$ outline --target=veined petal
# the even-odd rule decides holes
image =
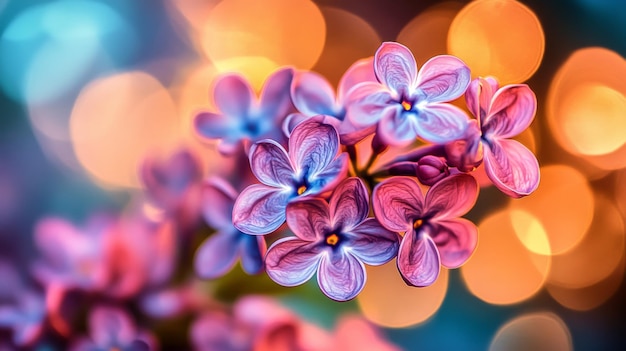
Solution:
[[[495,93],[487,116],[484,120],[481,127],[484,133],[488,138],[492,135],[497,135],[498,138],[510,138],[519,134],[530,126],[535,116],[537,105],[536,96],[527,85],[522,84],[504,86]]]
[[[303,198],[298,200],[293,201],[287,205],[286,214],[286,220],[289,227],[297,237],[305,241],[315,241],[321,238],[328,229],[332,229],[330,221],[330,216],[328,206],[325,200],[318,198]]]
[[[252,145],[249,152],[250,166],[252,171],[258,180],[264,184],[269,186],[276,187],[291,186],[294,180],[294,170],[288,155],[281,145],[275,141],[270,139],[266,139]]]
[[[322,116],[317,116],[301,123],[294,129],[289,139],[289,156],[295,169],[297,176],[314,177],[330,165],[337,155],[339,150],[339,137],[336,128],[333,126],[322,122],[324,117]]]
[[[448,177],[438,182],[429,189],[425,198],[425,211],[432,219],[449,219],[461,216],[468,212],[474,205],[477,199],[479,186],[475,178],[467,174],[457,174]]]
[[[218,232],[204,241],[199,248],[194,257],[194,265],[195,271],[201,278],[208,279],[214,279],[222,276],[232,269],[239,256],[238,252],[239,244],[237,233],[233,228],[229,231]]]
[[[401,232],[409,230],[412,226],[415,219],[419,219],[422,215],[424,203],[422,192],[416,181],[408,177],[396,176],[387,179],[378,184],[374,189],[372,199],[374,212],[376,217],[383,226],[389,230],[397,232]]]
[[[440,260],[438,251],[436,245],[430,237],[421,233],[417,233],[411,228],[403,238],[400,244],[397,261],[398,268],[402,276],[406,283],[413,286],[422,287],[432,285],[438,277],[440,270]]]
[[[199,112],[194,119],[194,127],[196,132],[202,137],[208,139],[217,139],[227,137],[232,137],[234,133],[239,134],[238,130],[239,120],[230,117],[226,115],[209,112]]]
[[[401,44],[394,42],[384,42],[378,49],[374,58],[374,68],[377,79],[394,92],[399,97],[411,91],[415,84],[417,76],[417,67],[414,56],[408,48]]]
[[[309,179],[311,186],[310,192],[307,194],[320,194],[330,190],[343,180],[347,173],[348,165],[348,157],[347,153],[342,153],[328,166],[319,173]]]
[[[291,94],[295,107],[303,114],[309,116],[320,115],[336,115],[338,111],[335,106],[336,102],[335,93],[333,88],[325,78],[317,73],[304,71],[295,74],[291,87]]]
[[[365,82],[357,85],[351,90],[346,98],[346,114],[345,119],[349,120],[355,127],[367,127],[375,124],[385,115],[395,111],[397,103],[393,99],[390,92],[383,86],[379,83],[375,82]]]
[[[474,251],[476,247],[478,238],[477,227],[470,221],[463,218],[451,219],[453,220],[438,221],[433,226],[436,232],[432,232],[431,236],[438,249],[442,265],[450,269],[457,268],[465,263]]]
[[[504,139],[494,139],[484,149],[484,159],[485,169],[488,176],[496,187],[509,196],[519,198],[530,194],[538,187],[540,175],[539,174],[539,166],[536,158],[533,153],[520,143],[514,140]]]
[[[234,205],[233,212],[233,225],[239,230],[245,233],[255,235],[262,235],[270,233],[279,228],[285,222],[285,209],[291,195],[290,192],[277,188],[267,186],[260,184],[253,184],[246,188],[238,197]]]
[[[462,138],[469,121],[467,114],[459,108],[453,105],[445,103],[428,104],[418,110],[417,122],[416,126],[418,136],[431,143],[442,144]]]
[[[265,258],[265,265],[268,276],[277,283],[284,286],[295,286],[300,285],[309,280],[314,274],[318,268],[319,261],[321,257],[320,253],[317,249],[316,244],[301,240],[295,237],[286,237],[278,240],[269,248]]]
[[[364,286],[366,278],[365,268],[362,262],[349,253],[338,253],[336,254],[322,255],[319,267],[317,278],[319,286],[323,293],[330,298],[337,301],[347,301],[355,298]]]
[[[381,265],[391,260],[397,255],[400,242],[400,237],[397,232],[393,232],[386,229],[374,218],[368,218],[350,231],[345,233],[349,241],[346,245],[349,245],[351,253],[364,263],[371,265]]]
[[[476,117],[478,121],[482,121],[486,116],[488,110],[493,96],[498,89],[499,85],[496,79],[492,77],[488,77],[484,78],[477,78],[471,81],[465,93],[466,104],[470,112]]]
[[[380,136],[385,144],[397,146],[405,146],[415,141],[418,137],[417,130],[418,128],[417,123],[419,122],[414,112],[407,112],[403,110],[400,104],[395,104],[397,106],[389,107],[387,113],[383,116],[379,122],[377,132]]]
[[[369,195],[363,182],[360,178],[354,177],[343,180],[333,192],[329,202],[331,219],[333,226],[340,225],[344,230],[349,231],[364,220],[367,216],[369,212]]]
[[[272,119],[278,123],[288,114],[293,111],[293,107],[290,94],[290,89],[294,73],[293,68],[288,67],[277,70],[266,79],[262,88],[259,108],[263,117],[268,119]]]
[[[260,273],[264,268],[264,257],[267,250],[265,239],[261,236],[254,236],[241,233],[239,240],[239,249],[241,260],[241,265],[244,272],[251,275]]]
[[[365,82],[378,82],[374,70],[374,57],[370,57],[368,58],[360,59],[350,66],[339,81],[337,92],[337,100],[341,106],[344,104],[346,98],[349,94],[350,90],[358,84]]]
[[[340,135],[341,144],[346,145],[353,145],[357,143],[375,132],[377,127],[376,125],[372,125],[368,127],[358,127],[353,125],[350,120],[344,119],[338,127],[338,131]]]
[[[255,95],[249,83],[241,76],[237,74],[227,74],[219,77],[214,86],[214,101],[216,106],[222,114],[232,119],[239,121],[244,120],[248,115],[251,108],[255,102]]]
[[[237,197],[237,193],[233,187],[227,182],[221,178],[215,177],[207,180],[203,183],[201,199],[202,213],[207,224],[214,229],[232,228],[232,211],[235,200]]]
[[[470,82],[470,70],[465,63],[456,57],[448,55],[440,55],[432,58],[423,65],[417,76],[417,85],[416,89],[425,95],[424,99],[430,103],[437,102],[446,102],[451,101],[463,95],[465,92]]]

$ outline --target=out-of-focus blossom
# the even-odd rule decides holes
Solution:
[[[336,301],[346,301],[354,298],[364,287],[366,276],[364,264],[377,265],[384,264],[396,256],[399,244],[399,237],[397,233],[391,232],[382,227],[375,218],[367,218],[369,211],[369,197],[364,184],[359,178],[349,178],[339,184],[332,194],[329,203],[319,198],[307,198],[292,202],[287,207],[287,223],[296,236],[281,239],[274,243],[266,255],[266,269],[269,276],[278,283],[285,286],[297,286],[307,281],[317,272],[318,283],[323,293]]]
[[[232,154],[241,142],[255,142],[267,138],[280,140],[282,120],[294,109],[289,92],[294,72],[292,68],[283,68],[272,74],[266,81],[262,89],[260,98],[258,101],[250,85],[242,76],[235,74],[227,74],[218,79],[214,86],[214,101],[220,113],[202,112],[195,116],[195,127],[198,134],[204,138],[213,139],[220,139],[219,150],[225,154]]]
[[[129,316],[125,312],[117,308],[100,306],[94,308],[89,315],[89,327],[90,333],[89,338],[80,339],[74,342],[70,349],[73,351],[108,351],[112,350],[129,351],[145,351],[158,350],[155,338],[147,331],[139,330]]]
[[[324,77],[316,73],[307,71],[295,73],[291,88],[291,95],[293,102],[299,113],[290,114],[284,121],[283,128],[285,134],[289,135],[295,126],[308,118],[318,115],[325,115],[324,122],[334,125],[338,130],[342,144],[352,145],[375,131],[375,126],[361,128],[354,126],[346,115],[346,106],[350,93],[354,87],[363,82],[376,82],[373,66],[373,58],[358,60],[346,71],[339,83],[337,93]]]
[[[363,318],[355,315],[344,315],[337,323],[336,329],[334,334],[332,350],[353,351],[401,351],[398,347],[388,342],[375,327]]]
[[[377,50],[374,60],[374,70],[380,83],[362,83],[351,93],[348,105],[348,115],[355,126],[368,126],[378,123],[377,132],[385,144],[401,146],[408,145],[418,137],[433,143],[446,143],[460,138],[465,130],[469,117],[459,108],[447,103],[461,96],[465,91],[470,81],[470,70],[461,60],[453,56],[445,55],[436,56],[425,63],[419,72],[413,55],[409,49],[399,43],[385,42]]]
[[[518,141],[510,139],[528,128],[534,119],[537,104],[535,95],[526,84],[514,84],[500,87],[495,79],[489,78],[478,78],[472,81],[465,95],[467,105],[472,114],[477,118],[477,130],[465,138],[468,144],[465,152],[476,160],[484,157],[485,170],[488,176],[495,186],[507,195],[517,198],[529,195],[539,186],[539,166],[535,155]]]
[[[261,235],[273,232],[285,222],[285,206],[295,198],[323,193],[338,183],[347,172],[347,154],[339,154],[339,137],[335,128],[331,125],[323,123],[323,116],[317,116],[299,124],[293,131],[289,139],[289,153],[277,142],[269,139],[258,142],[251,147],[249,156],[251,169],[255,176],[263,184],[254,184],[246,188],[238,197],[234,205],[232,218],[235,227],[242,232],[255,235]]]
[[[474,178],[465,174],[457,174],[443,179],[431,187],[424,197],[418,183],[412,178],[399,176],[386,179],[375,187],[373,194],[373,206],[376,217],[385,228],[397,232],[405,232],[399,248],[397,264],[400,272],[407,284],[415,286],[428,286],[435,282],[439,274],[440,264],[447,268],[457,268],[465,262],[473,252],[477,243],[477,228],[471,221],[459,217],[473,207],[478,195],[478,186]]]
[[[266,244],[263,237],[250,235],[241,232],[233,226],[232,217],[233,207],[238,194],[230,184],[219,178],[214,178],[205,182],[202,197],[202,212],[208,225],[218,231],[203,242],[195,255],[195,271],[200,277],[210,279],[219,277],[231,270],[237,260],[241,257],[241,265],[244,271],[249,274],[257,274],[263,270],[263,257],[266,251]]]

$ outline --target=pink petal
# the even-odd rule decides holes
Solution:
[[[493,135],[499,138],[510,138],[517,135],[529,127],[535,116],[537,105],[536,97],[532,90],[525,84],[519,84],[517,85],[508,85],[498,90],[494,96],[487,116],[482,123],[482,131],[486,138],[489,138]]]
[[[415,83],[417,74],[417,67],[414,56],[408,48],[401,44],[394,42],[384,42],[378,49],[375,55],[374,62],[375,73],[378,80],[395,93],[397,99],[401,97],[411,91]]]
[[[433,103],[425,106],[418,111],[416,128],[417,135],[423,139],[431,143],[442,144],[459,139],[463,137],[469,121],[467,114],[459,108],[453,105],[445,103]]]
[[[488,176],[496,187],[509,196],[519,198],[530,194],[539,186],[539,165],[536,158],[533,153],[520,143],[514,140],[503,139],[501,140],[493,140],[489,145],[484,148],[484,159],[485,169]]]
[[[356,297],[363,288],[365,283],[365,268],[362,262],[361,262],[349,253],[335,253],[337,254],[322,255],[317,276],[318,283],[323,293],[330,298],[337,301],[347,301]]]
[[[208,238],[202,243],[195,255],[194,262],[195,271],[201,278],[208,279],[214,279],[222,276],[232,269],[239,256],[238,250],[239,248],[239,242],[236,233],[225,231],[227,232],[219,232]]]
[[[423,65],[417,76],[417,85],[416,89],[425,95],[425,100],[431,103],[436,102],[446,102],[454,100],[464,94],[470,82],[470,70],[465,63],[456,57],[448,55],[440,55],[432,58]]]
[[[289,113],[294,112],[290,94],[290,89],[294,73],[294,68],[286,67],[273,72],[265,81],[261,91],[260,106],[261,114],[270,117],[279,122],[283,118]]]
[[[413,286],[422,287],[432,285],[436,280],[440,271],[440,260],[438,251],[436,245],[430,237],[421,233],[417,233],[411,228],[403,238],[400,245],[397,261],[398,268],[402,276],[406,283]]]
[[[491,76],[486,78],[477,78],[471,81],[465,94],[466,105],[471,113],[480,121],[484,120],[491,103],[492,98],[499,86],[497,80]]]
[[[294,170],[287,153],[281,145],[275,141],[270,139],[266,139],[252,145],[249,154],[251,170],[259,181],[266,185],[276,187],[291,186],[294,180]]]
[[[355,127],[368,127],[377,123],[384,116],[390,113],[395,113],[397,104],[392,98],[390,92],[378,83],[372,82],[366,82],[357,85],[351,90],[346,98],[346,114],[345,119],[349,120]]]
[[[478,196],[478,185],[474,177],[466,174],[457,174],[448,177],[440,181],[431,187],[426,195],[425,202],[425,211],[434,219],[446,219],[460,217],[469,211],[474,205]]]
[[[318,268],[319,261],[321,256],[316,246],[316,243],[301,240],[295,237],[287,237],[277,241],[269,248],[265,258],[266,270],[269,277],[277,283],[284,286],[295,286],[300,285],[307,281],[314,275]]]
[[[332,217],[332,222],[333,226],[340,225],[344,230],[349,231],[364,220],[369,215],[369,195],[363,182],[360,178],[352,177],[341,182],[334,191],[330,199],[330,213]]]
[[[208,180],[203,183],[201,199],[202,213],[207,224],[214,229],[219,229],[232,227],[232,211],[235,200],[238,194],[230,184],[221,178],[214,177]]]
[[[337,99],[340,104],[343,104],[351,89],[355,87],[358,84],[365,82],[378,82],[374,70],[374,57],[368,57],[370,58],[360,59],[350,66],[344,74],[339,82],[338,87]]]
[[[374,188],[373,195],[373,207],[376,217],[384,227],[391,231],[402,232],[409,230],[413,225],[413,221],[421,217],[422,215],[424,201],[421,189],[413,178],[398,176],[394,176],[383,181]]]
[[[345,233],[349,241],[350,252],[363,262],[370,265],[380,265],[385,263],[394,258],[397,254],[400,241],[400,237],[397,232],[392,232],[387,230],[374,218],[368,218],[353,229]]]
[[[319,116],[303,122],[294,129],[289,139],[289,156],[297,174],[302,176],[302,172],[307,172],[306,176],[314,176],[328,167],[338,154],[339,148],[339,137],[336,128],[330,124],[323,123],[323,116]]]
[[[237,74],[228,74],[219,78],[214,85],[214,102],[221,113],[231,119],[240,120],[244,120],[248,115],[251,108],[255,102],[255,95],[249,83],[241,76]]]
[[[279,228],[285,220],[285,208],[291,195],[290,191],[285,191],[281,189],[270,187],[260,184],[253,184],[245,189],[239,196],[236,201],[233,210],[233,225],[239,230],[245,233],[253,235],[262,235],[270,233]]]
[[[337,115],[339,112],[335,106],[336,102],[334,89],[324,77],[316,73],[303,71],[296,74],[291,85],[291,94],[295,107],[303,114],[309,116],[320,115]]]
[[[293,201],[288,204],[286,212],[286,220],[289,227],[294,233],[299,238],[306,241],[315,241],[322,237],[327,230],[332,229],[330,221],[330,217],[328,205],[323,199],[315,198],[302,198],[304,199]]]
[[[477,227],[471,221],[461,218],[451,220],[438,221],[435,226],[437,232],[431,235],[438,249],[440,255],[441,263],[444,267],[451,269],[457,268],[465,263],[474,251],[476,247],[478,239]]]

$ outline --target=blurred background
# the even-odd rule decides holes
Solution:
[[[539,108],[533,125],[518,139],[536,153],[541,167],[541,186],[532,196],[512,201],[493,187],[484,186],[476,207],[468,216],[479,226],[479,247],[468,263],[460,269],[445,272],[433,286],[421,289],[406,287],[392,264],[368,269],[368,284],[356,300],[339,305],[320,294],[314,282],[297,289],[280,288],[264,277],[247,278],[238,268],[206,290],[226,302],[248,293],[270,293],[307,320],[330,329],[341,313],[356,312],[383,329],[386,339],[406,350],[626,350],[625,221],[626,203],[626,2],[619,0],[518,1],[506,0],[451,1],[305,0],[0,0],[0,257],[14,262],[25,278],[37,251],[33,243],[33,227],[41,217],[54,215],[82,224],[93,212],[123,212],[142,189],[137,177],[137,166],[148,153],[168,154],[184,143],[201,157],[204,176],[223,170],[224,162],[213,145],[201,144],[191,129],[191,117],[200,109],[212,109],[211,82],[219,73],[237,71],[247,77],[258,90],[269,73],[284,65],[317,71],[334,84],[355,60],[373,55],[382,41],[397,41],[411,48],[419,66],[436,54],[453,54],[466,61],[474,76],[496,76],[502,84],[527,83],[537,94]]]

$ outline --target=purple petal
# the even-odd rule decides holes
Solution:
[[[214,229],[232,228],[232,211],[235,200],[237,197],[237,193],[231,185],[223,179],[215,177],[205,181],[203,185],[201,199],[202,213],[207,224]]]
[[[375,132],[377,127],[376,125],[372,125],[368,127],[361,127],[353,125],[350,120],[346,118],[339,124],[338,131],[340,135],[340,140],[343,145],[353,145],[357,143]]]
[[[368,57],[370,58],[361,59],[357,61],[349,67],[340,80],[338,85],[337,100],[342,106],[351,89],[357,85],[364,82],[378,82],[374,70],[374,57]]]
[[[332,217],[332,223],[333,227],[340,225],[344,230],[349,231],[364,220],[369,215],[369,195],[363,182],[360,178],[352,177],[341,182],[333,192],[329,202],[330,204],[330,213]]]
[[[483,134],[488,138],[492,135],[497,135],[498,138],[510,138],[517,135],[529,127],[534,118],[536,112],[537,104],[535,95],[529,87],[523,83],[519,85],[507,85],[496,92],[494,96],[487,116],[482,123]]]
[[[238,130],[239,122],[236,118],[231,117],[227,115],[208,112],[199,112],[194,119],[194,124],[195,130],[201,137],[209,139],[216,139],[228,137],[232,137]]]
[[[214,89],[214,101],[218,109],[225,117],[237,121],[245,120],[249,114],[249,112],[255,101],[255,96],[253,91],[248,82],[241,76],[237,74],[228,74],[219,78],[215,84]]]
[[[318,116],[303,122],[294,129],[289,139],[289,155],[293,165],[297,174],[309,177],[313,177],[325,169],[335,158],[339,150],[339,137],[336,128],[333,126],[322,122],[323,116]]]
[[[191,186],[200,181],[202,175],[202,171],[200,167],[200,162],[195,155],[189,149],[182,149],[171,155],[167,160],[162,160],[156,157],[149,157],[145,159],[140,168],[140,176],[141,180],[145,186],[148,194],[159,205],[165,207],[175,205],[183,198]]]
[[[440,55],[432,58],[426,62],[418,73],[416,89],[425,95],[425,100],[431,103],[436,102],[446,102],[454,100],[464,94],[470,82],[470,70],[465,63],[456,57],[447,55]]]
[[[436,245],[430,237],[421,233],[417,233],[411,228],[406,234],[401,241],[398,254],[397,265],[400,272],[406,283],[413,286],[422,287],[429,286],[435,282],[440,272],[440,260],[438,251]]]
[[[239,230],[245,233],[253,235],[262,235],[270,233],[279,228],[285,220],[285,209],[291,195],[291,192],[281,189],[270,187],[260,184],[253,184],[245,189],[239,196],[236,201],[233,210],[233,225]]]
[[[292,113],[287,116],[284,120],[282,125],[282,129],[285,136],[288,137],[290,136],[294,128],[299,124],[312,117],[299,113]]]
[[[403,45],[393,42],[384,42],[378,49],[375,55],[374,62],[374,67],[375,73],[379,81],[384,84],[395,93],[397,98],[402,98],[402,96],[413,90],[416,81],[417,71],[417,67],[414,56],[408,48]]]
[[[294,170],[287,153],[280,144],[270,138],[256,143],[251,146],[249,154],[251,170],[259,181],[266,185],[276,187],[291,186],[294,180]]]
[[[417,139],[418,122],[414,113],[404,112],[399,104],[396,104],[396,106],[388,108],[387,113],[382,117],[378,125],[377,133],[381,137],[383,142],[388,145],[401,146],[405,146],[413,142]]]
[[[442,144],[462,138],[469,121],[467,114],[459,108],[453,105],[445,103],[434,103],[425,106],[419,110],[417,118],[417,132],[419,137],[431,143]]]
[[[115,308],[103,307],[96,307],[91,313],[89,318],[90,332],[93,341],[100,347],[106,347],[120,343],[125,345],[131,342],[136,335],[135,325],[127,314],[121,310]]]
[[[470,82],[465,95],[466,104],[470,112],[480,121],[484,120],[490,105],[493,95],[497,91],[499,86],[497,80],[491,76],[486,78],[477,78]]]
[[[311,193],[319,194],[330,190],[338,184],[344,178],[347,173],[348,165],[348,156],[346,153],[342,153],[327,167],[315,176],[308,178],[311,185]]]
[[[222,276],[231,270],[238,258],[238,251],[239,247],[238,232],[234,230],[219,232],[208,238],[203,242],[196,253],[194,261],[195,272],[202,278],[207,279],[214,279]]]
[[[422,215],[424,201],[421,189],[413,178],[397,176],[386,179],[379,184],[374,188],[373,195],[373,207],[376,217],[386,229],[396,232],[401,232],[409,230],[413,225],[413,221],[420,218]]]
[[[277,241],[269,248],[265,258],[266,271],[269,277],[280,285],[287,286],[296,286],[302,284],[310,279],[314,274],[318,268],[320,257],[320,253],[316,247],[316,243],[301,240],[295,237],[287,237]]]
[[[290,89],[294,75],[294,71],[293,68],[287,67],[276,71],[268,77],[263,86],[260,99],[260,108],[262,115],[274,120],[279,121],[292,111],[293,113],[293,107],[290,94]]]
[[[519,198],[530,194],[538,187],[539,181],[539,166],[536,158],[533,153],[520,143],[514,140],[503,139],[501,140],[493,140],[488,146],[484,148],[484,163],[487,174],[495,186],[507,195],[515,198]]]
[[[265,239],[261,236],[253,236],[241,233],[239,239],[241,262],[242,269],[248,274],[252,275],[260,273],[264,267],[264,263],[263,259],[267,250]]]
[[[449,219],[461,216],[468,212],[474,205],[477,199],[479,186],[475,178],[466,174],[457,174],[448,177],[440,181],[431,187],[428,191],[425,198],[425,212],[434,219]]]
[[[345,234],[349,237],[350,252],[360,260],[365,263],[371,265],[380,265],[385,263],[397,256],[400,241],[400,237],[397,232],[392,232],[387,230],[374,218],[368,218],[356,227]]]
[[[378,83],[369,82],[359,84],[352,89],[346,99],[346,115],[345,119],[349,120],[355,127],[368,127],[377,123],[384,116],[391,113],[395,113],[397,103],[392,98],[389,91]]]
[[[297,237],[305,241],[315,241],[321,238],[327,230],[332,229],[330,219],[328,204],[323,199],[315,198],[303,198],[300,200],[293,201],[287,205],[286,214],[286,220],[289,227]]]
[[[323,293],[330,298],[337,301],[347,301],[356,297],[364,287],[366,277],[365,268],[362,262],[352,255],[348,253],[336,253],[338,254],[323,255],[320,262],[317,278],[319,286]]]
[[[298,72],[295,76],[291,88],[291,94],[295,107],[302,113],[307,116],[322,115],[329,115],[336,116],[339,112],[336,107],[336,102],[334,90],[328,81],[322,76],[313,72]]]
[[[478,238],[477,228],[471,221],[461,218],[450,220],[438,221],[435,228],[436,232],[431,235],[438,249],[442,265],[447,268],[452,269],[457,268],[465,263],[474,251],[476,247]]]

